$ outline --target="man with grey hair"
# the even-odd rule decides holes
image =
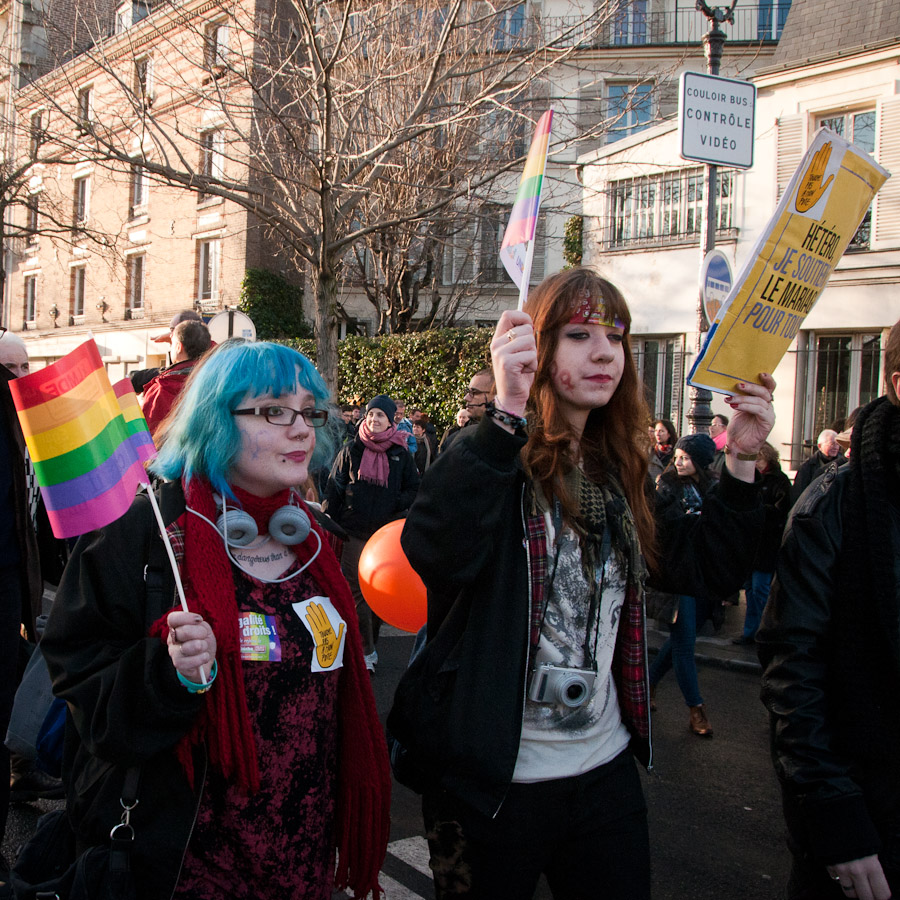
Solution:
[[[831,429],[825,429],[818,435],[816,452],[800,466],[795,477],[791,497],[792,503],[796,503],[804,490],[824,472],[826,468],[833,463],[840,467],[847,461],[841,453],[840,447],[837,441],[837,433]]]
[[[0,364],[12,373],[13,377],[20,377],[30,373],[26,343],[18,336],[6,330],[0,337]]]

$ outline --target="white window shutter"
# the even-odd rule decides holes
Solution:
[[[777,144],[776,149],[776,200],[780,200],[782,195],[801,160],[806,145],[805,124],[805,117],[801,115],[780,117],[776,123]]]
[[[683,391],[684,383],[684,335],[679,335],[672,343],[672,385],[671,404],[672,418],[676,424],[680,422],[682,414]]]
[[[894,174],[883,186],[876,196],[873,213],[873,250],[889,246],[897,246],[900,241],[900,97],[893,97],[883,102],[878,109],[878,130],[876,158],[883,167]]]

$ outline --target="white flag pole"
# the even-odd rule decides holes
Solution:
[[[541,169],[541,184],[538,192],[535,213],[535,223],[531,238],[528,243],[520,287],[519,297],[517,309],[521,311],[524,307],[528,293],[535,246],[540,213],[540,209],[547,172],[547,161],[549,154],[550,139],[553,125],[547,136],[547,145],[544,151]]]
[[[522,311],[526,302],[528,294],[533,258],[536,233],[527,244],[526,253],[520,286],[518,304],[517,309]]]
[[[146,489],[167,553],[174,576],[177,591],[183,611],[189,612],[184,591],[183,585],[174,552],[169,538],[151,484],[141,483]],[[203,666],[199,667],[202,684],[207,684],[207,679]]]

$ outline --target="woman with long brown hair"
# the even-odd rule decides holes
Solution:
[[[771,378],[737,389],[729,401],[735,412],[729,429],[731,452],[720,490],[692,521],[657,504],[648,476],[648,416],[630,347],[630,312],[619,290],[587,268],[578,268],[550,277],[534,290],[525,311],[505,311],[490,344],[497,394],[481,423],[459,439],[426,473],[404,529],[402,547],[428,588],[427,642],[401,680],[387,727],[397,742],[395,773],[423,793],[423,810],[437,897],[530,899],[543,872],[557,898],[647,898],[650,884],[646,807],[632,754],[648,766],[651,758],[643,595],[647,560],[660,586],[673,591],[732,590],[749,569],[762,517],[750,460],[772,427]],[[654,570],[657,558],[673,559],[663,578]]]

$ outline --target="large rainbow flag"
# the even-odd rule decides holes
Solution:
[[[59,538],[72,537],[100,528],[119,518],[129,508],[139,483],[148,481],[143,463],[155,455],[154,444],[128,378],[111,385],[93,338],[48,367],[10,382],[11,391],[54,534]]]
[[[552,107],[542,115],[537,124],[515,200],[501,245],[500,259],[512,279],[520,290],[520,309],[527,293],[534,247],[534,239],[539,211],[553,117]]]

